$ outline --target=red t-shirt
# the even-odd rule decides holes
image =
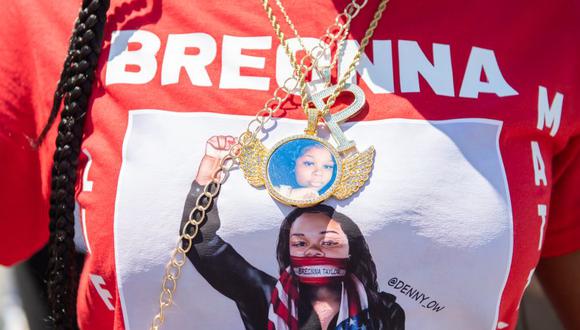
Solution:
[[[371,178],[361,191],[345,201],[328,200],[328,204],[354,221],[364,235],[376,269],[379,291],[394,295],[405,312],[407,329],[515,329],[520,299],[541,256],[558,256],[580,249],[580,194],[575,188],[580,182],[580,6],[573,0],[550,2],[480,2],[392,0],[360,63],[355,81],[365,92],[367,104],[359,114],[341,127],[362,151],[373,144],[377,152]],[[86,122],[78,197],[78,218],[88,254],[79,289],[78,310],[81,329],[143,329],[157,312],[162,272],[178,235],[184,203],[209,138],[215,135],[239,135],[256,112],[292,71],[259,2],[188,2],[170,1],[128,4],[112,0],[92,103]],[[0,61],[2,176],[2,264],[10,264],[26,258],[47,241],[47,200],[54,131],[38,152],[30,148],[29,139],[36,136],[47,118],[78,3],[65,2],[58,5],[21,0],[2,10]],[[275,252],[280,224],[290,209],[247,183],[240,171],[235,169],[220,193],[218,236],[253,268],[274,279],[280,276]],[[240,307],[188,260],[179,281],[175,304],[167,312],[166,328],[243,328]],[[309,48],[345,6],[346,1],[284,1],[288,12]],[[269,147],[286,136],[303,133],[305,116],[296,103],[287,103],[263,143]],[[354,21],[339,72],[349,65],[378,2],[373,0]],[[237,272],[224,265],[223,272]]]

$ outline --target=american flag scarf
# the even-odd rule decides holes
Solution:
[[[299,298],[299,294],[297,282],[290,273],[290,266],[286,270],[281,273],[273,291],[269,307],[268,318],[268,330],[299,330],[298,313],[298,307],[297,302]],[[369,319],[367,294],[363,285],[354,275],[348,274],[342,282],[342,287],[341,302],[338,315],[336,330],[360,330],[367,329],[367,323]]]

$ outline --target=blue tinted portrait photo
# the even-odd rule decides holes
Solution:
[[[274,151],[269,161],[267,170],[270,181],[272,185],[282,196],[295,200],[303,200],[314,199],[323,194],[330,188],[336,179],[337,171],[337,163],[333,154],[325,145],[315,140],[304,138],[299,138],[283,144]]]

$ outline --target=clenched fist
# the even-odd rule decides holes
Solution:
[[[221,135],[217,136],[213,136],[207,140],[206,144],[205,153],[201,161],[196,178],[197,182],[202,185],[205,185],[211,181],[213,173],[220,167],[221,160],[228,155],[230,148],[236,143],[236,139],[231,136],[226,136]]]

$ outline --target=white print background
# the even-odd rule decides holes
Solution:
[[[348,137],[355,140],[360,150],[372,145],[376,148],[375,164],[370,183],[353,199],[341,202],[328,201],[355,221],[366,236],[377,268],[380,289],[394,294],[406,313],[407,329],[495,329],[499,302],[509,269],[512,247],[512,228],[511,211],[504,171],[498,147],[501,122],[482,119],[468,119],[437,121],[391,119],[346,125]],[[206,140],[213,135],[238,135],[246,126],[250,117],[201,113],[177,113],[155,110],[131,111],[123,148],[123,161],[119,179],[114,220],[116,267],[126,329],[146,329],[157,312],[162,273],[177,239],[184,201],[204,151]],[[219,234],[253,265],[277,277],[275,248],[279,225],[289,209],[273,201],[265,191],[250,187],[237,169],[224,186],[219,201],[221,224]],[[209,286],[188,261],[179,282],[174,305],[167,312],[165,329],[244,329],[236,305]],[[446,307],[437,313],[386,285],[391,277],[398,277]],[[301,133],[306,125],[303,121],[277,120],[265,143],[268,147],[284,137]]]

